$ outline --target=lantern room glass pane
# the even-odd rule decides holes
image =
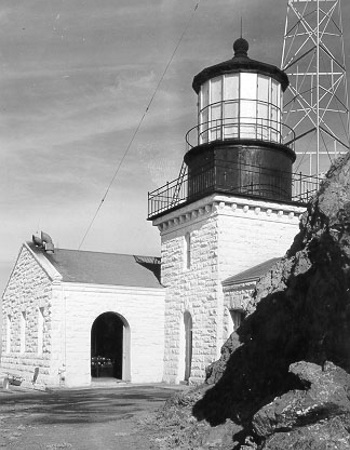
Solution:
[[[255,73],[241,73],[240,94],[241,99],[256,99],[257,97],[257,74]]]
[[[271,108],[271,140],[275,142],[279,142],[280,140],[280,128],[279,123],[280,125],[279,118],[279,111],[277,107],[273,106]]]
[[[280,86],[278,82],[274,80],[271,80],[271,103],[276,106],[279,107],[280,92],[279,89]]]
[[[222,104],[220,103],[210,107],[211,112],[210,127],[210,139],[211,141],[219,139],[221,139],[222,119]]]
[[[258,139],[267,140],[269,135],[269,108],[268,103],[262,102],[264,103],[258,103],[257,108],[257,137]]]
[[[211,97],[210,102],[211,104],[222,101],[222,78],[220,77],[218,77],[211,80],[211,89],[210,87]]]
[[[242,99],[241,104],[240,127],[240,132],[241,130],[240,137],[243,138],[256,138],[256,101],[243,101]]]
[[[209,111],[209,107],[205,107],[200,113],[200,128],[199,126],[200,131],[199,140],[199,144],[206,143],[208,142],[208,135]]]
[[[199,125],[200,123],[199,132],[200,132],[199,137],[199,144],[208,142],[208,131],[209,111],[208,107],[209,103],[209,81],[206,81],[201,87],[199,98]]]
[[[257,97],[259,101],[268,103],[269,99],[269,78],[265,76],[259,75],[258,76],[258,92]]]
[[[241,73],[240,86],[240,95],[241,99],[240,104],[240,138],[256,138],[256,125],[257,105],[256,101],[257,95],[257,73]]]
[[[229,100],[238,99],[239,97],[239,74],[233,74],[229,75],[225,75],[224,80],[224,100]]]
[[[209,80],[202,85],[200,95],[200,110],[201,110],[209,104]]]
[[[224,107],[224,138],[237,138],[238,136],[239,121],[238,114],[239,113],[238,108],[238,101],[232,101],[230,102],[225,102]]]

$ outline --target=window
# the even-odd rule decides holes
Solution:
[[[26,348],[26,313],[24,310],[21,314],[20,319],[20,353],[24,353]]]
[[[240,138],[256,138],[256,121],[257,111],[256,109],[257,105],[256,101],[257,97],[257,74],[251,73],[241,73],[240,106],[240,117],[241,121],[240,128]]]
[[[38,320],[37,327],[38,325],[37,334],[37,351],[38,355],[41,355],[43,352],[43,342],[44,322],[44,308],[38,308]]]
[[[202,85],[199,95],[199,119],[200,127],[199,144],[223,139],[238,138],[258,139],[276,142],[281,142],[282,98],[282,92],[280,83],[269,76],[246,72],[227,74],[210,79]]]
[[[185,268],[188,269],[191,267],[191,238],[190,233],[186,233],[185,238]]]
[[[246,100],[250,99],[253,100],[257,98],[257,74],[255,73],[242,73],[241,75],[240,90],[240,96],[242,100]]]
[[[278,142],[280,133],[280,124],[281,120],[280,105],[280,101],[281,97],[280,92],[280,85],[275,80],[271,80],[271,129],[272,127],[271,139]]]
[[[201,124],[200,129],[200,138],[199,143],[208,142],[208,132],[209,110],[208,106],[209,104],[209,80],[202,86],[200,93],[200,98],[199,107],[200,111],[199,118],[199,123]]]
[[[9,353],[10,353],[11,349],[11,342],[12,324],[12,319],[11,315],[9,315],[7,316],[6,327],[6,352]]]
[[[229,74],[224,77],[224,97],[223,95],[224,102],[224,138],[238,138],[239,114],[239,86],[240,74]]]
[[[230,74],[225,76],[224,81],[224,100],[237,100],[239,96],[239,74]]]
[[[257,97],[260,102],[268,103],[269,101],[269,84],[270,78],[260,75],[258,77],[258,93]]]
[[[237,330],[241,324],[241,323],[243,319],[243,311],[241,310],[230,310],[230,312],[232,323],[232,331],[237,331]]]
[[[257,135],[258,139],[266,140],[269,139],[269,129],[267,126],[269,122],[269,112],[270,90],[269,83],[271,79],[265,76],[259,75],[258,78],[258,92],[257,96],[258,100],[257,111],[257,116],[258,120],[257,127]]]
[[[218,78],[214,78],[211,80],[210,101],[211,104],[219,102],[223,101],[222,100],[222,77],[216,77]]]

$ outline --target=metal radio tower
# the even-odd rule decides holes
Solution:
[[[319,175],[328,169],[333,159],[338,155],[346,152],[349,148],[349,118],[348,95],[344,43],[341,12],[341,0],[288,0],[283,49],[282,56],[282,69],[288,74],[290,85],[284,99],[284,122],[295,131],[297,156],[296,170],[311,174]]]

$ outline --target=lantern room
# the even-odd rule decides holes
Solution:
[[[224,140],[234,138],[265,140],[277,143],[282,143],[282,95],[288,84],[288,80],[285,74],[272,66],[251,60],[247,57],[248,43],[243,39],[239,39],[234,44],[235,57],[229,62],[217,65],[205,70],[195,77],[193,87],[198,94],[199,116],[199,144],[211,142],[220,139]]]
[[[249,44],[245,39],[241,38],[234,42],[234,57],[230,60],[207,68],[194,77],[193,88],[198,96],[198,124],[188,132],[186,139],[190,149],[184,157],[188,167],[188,194],[190,198],[200,197],[211,192],[220,192],[241,195],[246,195],[274,200],[291,201],[292,165],[295,159],[294,150],[282,139],[286,134],[282,120],[282,96],[288,85],[288,79],[284,72],[272,65],[250,59],[248,55]],[[291,143],[293,140],[293,133],[291,129],[289,133]]]

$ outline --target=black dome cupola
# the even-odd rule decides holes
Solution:
[[[245,39],[240,38],[233,43],[234,55],[232,59],[206,68],[194,77],[192,86],[198,97],[198,125],[189,131],[186,138],[190,148],[185,157],[188,168],[188,197],[200,197],[212,192],[218,192],[259,197],[264,199],[286,201],[291,200],[291,171],[295,156],[293,149],[283,143],[282,96],[288,85],[288,76],[276,66],[250,59],[248,55],[249,45]]]
[[[198,95],[199,92],[202,84],[203,84],[208,80],[224,74],[244,71],[247,72],[253,72],[270,77],[280,83],[283,92],[285,91],[289,84],[288,78],[286,74],[276,66],[250,59],[248,56],[249,44],[244,38],[239,38],[233,43],[234,57],[229,60],[210,67],[206,68],[193,78],[193,88]]]

